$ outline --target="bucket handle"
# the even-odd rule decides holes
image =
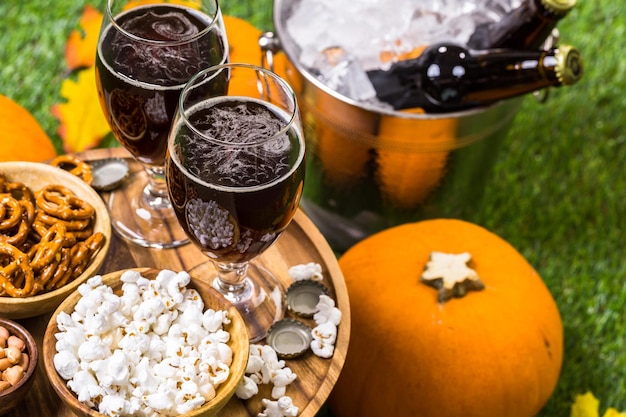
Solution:
[[[273,32],[269,31],[263,33],[259,36],[258,43],[260,48],[262,52],[261,61],[261,66],[273,72],[275,71],[274,64],[274,55],[282,50],[282,47],[279,39]]]

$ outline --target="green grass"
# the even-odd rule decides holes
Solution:
[[[469,219],[488,228],[509,241],[535,266],[552,292],[562,314],[565,333],[565,354],[562,374],[555,393],[540,415],[547,417],[567,416],[575,395],[591,389],[601,402],[601,412],[610,406],[626,412],[626,298],[624,248],[626,229],[626,130],[624,122],[626,111],[626,61],[621,53],[626,32],[626,2],[612,0],[582,1],[560,26],[561,41],[579,47],[586,62],[586,74],[576,86],[553,90],[548,102],[542,104],[528,97],[501,149],[493,175],[488,183],[482,210]],[[0,5],[0,92],[18,101],[33,113],[60,148],[56,121],[49,113],[50,106],[59,101],[60,84],[65,76],[62,54],[69,31],[74,28],[86,0],[28,0],[1,0]],[[222,4],[225,13],[248,19],[261,29],[271,29],[271,0],[224,0]],[[93,2],[95,6],[102,9],[102,2]]]

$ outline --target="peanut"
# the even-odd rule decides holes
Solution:
[[[30,358],[26,350],[26,342],[16,335],[11,335],[8,329],[0,325],[0,393],[17,384],[24,377],[25,371],[28,367]]]
[[[6,347],[7,339],[8,339],[10,335],[8,329],[7,330],[4,326],[0,326],[0,348],[2,348]]]
[[[25,347],[25,343],[22,339],[17,336],[13,335],[11,335],[7,340],[7,346],[9,347],[13,346],[18,348],[20,351],[24,351]]]
[[[24,375],[24,369],[17,365],[6,369],[2,374],[2,379],[8,382],[13,386],[17,384],[21,380]]]
[[[6,358],[8,359],[11,364],[17,364],[21,359],[22,351],[16,346],[10,346],[5,350],[6,354]]]

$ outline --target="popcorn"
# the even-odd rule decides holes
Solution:
[[[243,380],[238,386],[235,395],[241,399],[248,399],[258,393],[258,385],[263,384],[273,384],[271,397],[277,399],[284,396],[287,386],[295,380],[297,376],[290,368],[286,366],[284,360],[279,360],[276,352],[270,345],[252,344],[250,347],[250,351],[248,363]]]
[[[82,402],[109,416],[133,415],[149,417],[177,415],[195,409],[216,396],[216,388],[229,378],[233,354],[229,345],[230,335],[222,326],[231,322],[226,311],[203,310],[205,305],[197,291],[185,287],[191,280],[187,273],[162,270],[153,281],[142,276],[138,271],[127,271],[122,274],[122,296],[115,295],[111,288],[103,284],[101,276],[95,276],[79,286],[81,296],[72,314],[60,313],[57,318],[55,368]]]
[[[342,313],[339,309],[335,307],[335,303],[333,299],[326,295],[320,295],[318,303],[316,306],[317,311],[314,315],[314,320],[318,325],[327,322],[332,322],[336,326],[338,326],[341,320]]]
[[[254,395],[258,394],[258,386],[256,382],[250,377],[245,374],[242,380],[237,387],[235,393],[236,397],[244,400],[252,398]]]
[[[326,295],[320,295],[317,307],[318,312],[314,314],[314,320],[317,325],[312,331],[312,340],[310,346],[313,353],[319,357],[326,358],[332,357],[337,334],[337,327],[341,320],[341,311],[336,307],[333,299]]]
[[[262,403],[265,408],[263,412],[258,414],[258,417],[296,417],[299,411],[298,407],[294,406],[291,398],[287,396],[281,396],[277,401],[273,401],[265,399],[262,399]]]
[[[322,267],[318,263],[310,262],[306,264],[302,264],[293,266],[288,269],[288,275],[295,281],[310,279],[317,281],[323,280]]]

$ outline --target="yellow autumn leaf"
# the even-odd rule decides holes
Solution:
[[[613,408],[608,408],[603,417],[626,417],[626,412],[622,413]]]
[[[599,417],[599,400],[589,391],[584,394],[576,395],[574,404],[571,406],[570,417]],[[621,413],[613,408],[608,408],[602,417],[626,417],[626,413]]]
[[[61,122],[58,132],[63,140],[63,144],[65,152],[80,152],[97,146],[105,135],[109,133],[110,129],[102,111],[99,101],[95,78],[95,67],[90,67],[78,72],[76,80],[65,79],[62,84],[60,94],[67,102],[54,105],[50,112]]]
[[[79,22],[81,30],[77,29],[71,32],[65,47],[65,58],[67,67],[72,70],[84,67],[89,67],[94,65],[99,34],[103,16],[101,12],[88,4],[85,7]]]
[[[592,393],[588,391],[584,394],[576,395],[574,404],[571,407],[570,413],[570,417],[599,417],[599,402]]]

